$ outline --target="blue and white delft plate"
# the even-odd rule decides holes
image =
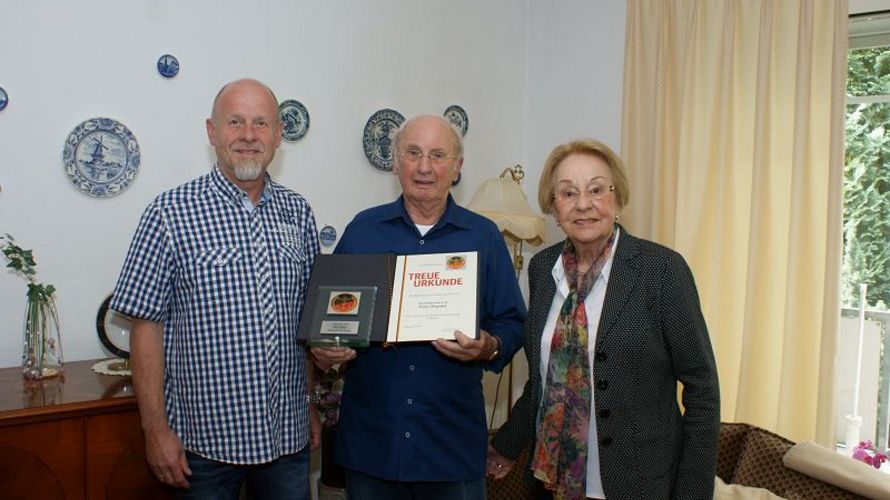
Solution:
[[[462,107],[457,105],[452,105],[446,109],[443,115],[446,119],[460,131],[462,135],[466,135],[468,128],[468,115]]]
[[[2,111],[7,106],[8,102],[8,95],[5,90],[1,87],[0,88],[0,111]]]
[[[320,243],[324,246],[329,246],[333,245],[336,241],[337,235],[336,229],[329,225],[325,225],[319,232],[319,237]]]
[[[65,171],[73,185],[84,193],[97,198],[108,198],[116,195],[127,189],[136,176],[140,163],[140,150],[135,136],[122,124],[110,118],[93,118],[80,123],[68,136],[63,151],[63,160]]]
[[[279,115],[283,126],[282,139],[292,142],[298,140],[306,135],[310,124],[310,118],[307,110],[299,101],[293,100],[286,100],[279,105]]]
[[[166,78],[172,78],[178,74],[180,67],[179,62],[175,56],[169,54],[165,54],[158,59],[157,64],[157,69],[159,73],[162,76]]]
[[[363,138],[363,143],[365,155],[373,166],[379,170],[392,171],[393,147],[393,137],[395,132],[405,119],[399,112],[389,109],[383,109],[374,113],[368,120],[364,129]]]

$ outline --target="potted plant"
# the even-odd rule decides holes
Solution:
[[[31,250],[26,250],[17,245],[12,235],[6,234],[0,240],[0,248],[8,261],[7,267],[21,273],[28,281],[27,299],[24,323],[24,338],[22,368],[24,377],[30,379],[42,379],[62,376],[62,351],[57,310],[53,297],[55,290],[54,285],[39,283],[36,279],[36,263]]]

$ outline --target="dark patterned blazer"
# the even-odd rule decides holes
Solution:
[[[691,271],[681,255],[663,246],[631,236],[622,226],[616,248],[595,343],[593,386],[597,432],[602,481],[606,499],[712,499],[720,422],[719,387],[714,357]],[[529,367],[529,379],[508,420],[492,439],[492,446],[505,457],[515,459],[526,446],[533,449],[541,391],[540,342],[556,289],[551,271],[563,249],[562,241],[536,254],[529,265],[529,309],[524,331],[524,345]],[[682,415],[677,400],[677,380],[683,384],[682,401],[686,411]]]

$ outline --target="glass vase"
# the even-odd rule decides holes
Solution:
[[[23,376],[28,379],[38,380],[61,376],[63,360],[58,316],[55,304],[51,297],[46,299],[29,296],[26,309],[24,324],[24,341],[22,363]]]

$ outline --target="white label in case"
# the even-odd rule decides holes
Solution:
[[[322,321],[321,326],[320,333],[323,334],[348,335],[354,335],[358,334],[360,322],[356,321]]]

